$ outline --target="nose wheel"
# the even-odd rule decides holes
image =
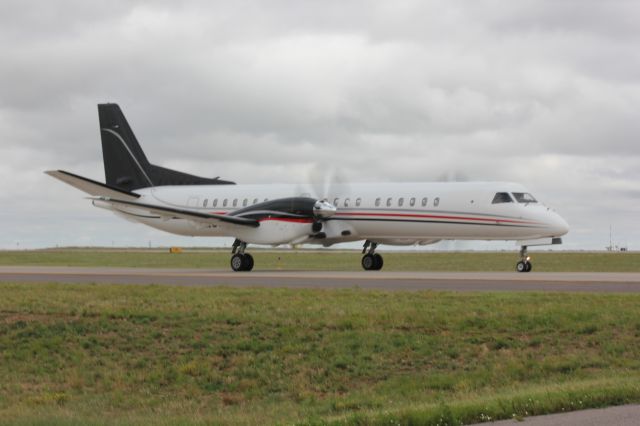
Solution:
[[[367,240],[364,245],[362,253],[364,254],[361,263],[364,270],[378,270],[382,269],[384,263],[381,255],[375,252],[376,246],[377,248],[377,243],[373,242]]]
[[[528,256],[527,251],[527,246],[522,246],[520,252],[521,259],[516,265],[516,271],[520,273],[530,272],[532,269],[532,264],[530,260],[530,256]]]
[[[236,240],[232,247],[232,255],[230,263],[232,270],[236,271],[252,271],[254,264],[254,260],[251,254],[245,252],[246,246],[247,244],[241,241]]]

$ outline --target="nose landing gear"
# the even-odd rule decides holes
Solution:
[[[364,270],[378,270],[382,269],[383,265],[383,259],[381,255],[375,252],[376,246],[377,248],[377,243],[367,240],[364,244],[362,253],[364,254],[361,263]],[[367,253],[367,248],[369,250]]]
[[[532,269],[532,263],[530,262],[530,258],[527,253],[527,246],[522,246],[520,252],[521,259],[516,265],[516,271],[522,273],[526,272],[530,272]]]
[[[233,242],[232,251],[232,255],[230,263],[231,267],[234,271],[252,271],[254,264],[254,260],[250,253],[245,253],[246,246],[248,244],[237,239]]]

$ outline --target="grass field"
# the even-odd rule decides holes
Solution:
[[[229,269],[230,255],[228,251],[188,251],[178,254],[170,254],[166,251],[84,250],[68,250],[15,251],[0,251],[0,265],[43,265],[136,267]],[[440,253],[382,252],[385,260],[384,271],[513,271],[519,255],[515,252],[485,253],[481,252],[465,253]],[[531,252],[535,272],[640,272],[640,253],[597,253]],[[280,270],[361,270],[360,262],[361,253],[353,251],[267,251],[257,250],[252,252],[256,262],[255,269]]]
[[[456,424],[640,401],[640,295],[616,295],[508,293],[495,294],[342,290],[247,289],[55,284],[20,284],[0,283],[0,423],[7,424],[346,424]]]

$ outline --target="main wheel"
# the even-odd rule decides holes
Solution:
[[[520,261],[519,261],[516,266],[516,271],[520,273],[527,272],[527,266],[528,262]]]
[[[239,253],[235,253],[231,258],[230,264],[232,269],[237,272],[238,271],[243,271],[245,263],[244,259],[244,255]]]
[[[525,272],[530,272],[532,270],[532,266],[531,262],[526,262],[526,268]]]
[[[371,254],[367,254],[363,256],[361,263],[364,270],[371,270],[375,269],[376,263],[374,256]]]
[[[373,253],[374,263],[374,270],[381,270],[383,266],[384,262],[382,257],[380,254],[376,253],[374,255]]]

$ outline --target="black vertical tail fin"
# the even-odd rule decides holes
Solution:
[[[130,190],[154,186],[154,183],[149,175],[150,165],[135,136],[121,110],[117,104],[99,104],[98,109],[106,183],[123,189]]]
[[[217,178],[212,179],[200,177],[153,165],[147,159],[119,106],[115,104],[108,103],[98,105],[100,127],[105,174],[107,184],[128,191],[148,187],[168,185],[199,185],[222,184],[233,184],[233,182],[223,181]]]

